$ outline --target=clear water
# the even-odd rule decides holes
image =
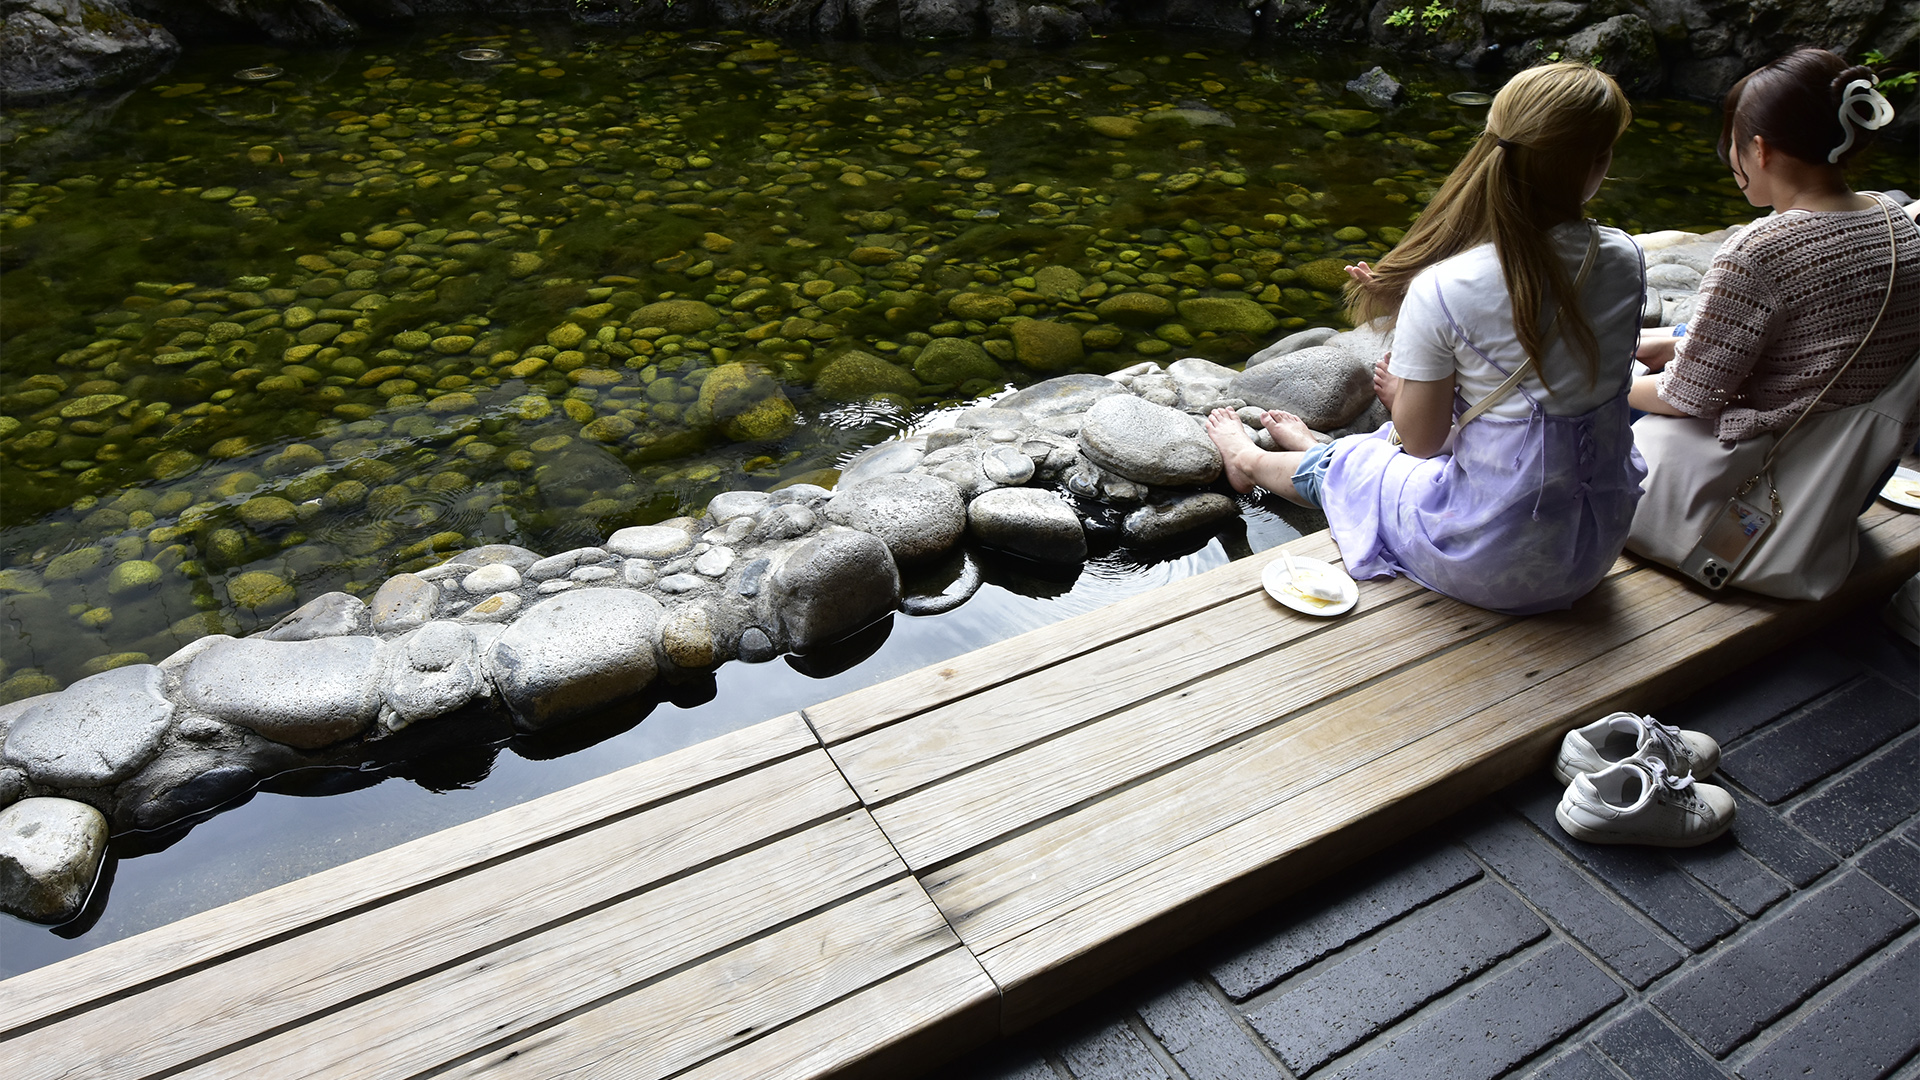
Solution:
[[[331,588],[358,592],[466,546],[508,541],[549,553],[700,507],[717,491],[830,479],[852,452],[1005,385],[1191,354],[1235,364],[1274,335],[1107,321],[1097,305],[1119,291],[1247,299],[1289,328],[1340,323],[1326,261],[1376,257],[1419,210],[1485,116],[1444,94],[1483,86],[1470,74],[1336,47],[1301,51],[1144,31],[1047,51],[984,44],[780,44],[735,34],[638,34],[465,25],[332,52],[230,46],[191,53],[163,82],[119,96],[10,113],[0,127],[0,702],[48,691],[103,668],[160,658],[205,632],[248,633]],[[1313,522],[1253,506],[1248,526],[1170,562],[1109,554],[1075,581],[1046,581],[988,560],[987,586],[953,613],[895,620],[837,660],[721,668],[712,682],[583,728],[563,746],[498,745],[365,774],[294,777],[184,834],[120,840],[113,900],[67,940],[15,923],[0,928],[3,975],[1065,616],[1289,537]],[[1753,217],[1712,153],[1718,113],[1693,102],[1643,101],[1593,213],[1619,227],[1711,229]],[[734,425],[704,380],[730,364],[750,364],[793,410],[755,431]],[[1082,332],[1080,354],[1035,371],[1012,350],[1006,318],[1054,319]],[[1410,86],[1409,105],[1365,116],[1343,82],[1380,61]],[[957,374],[914,365],[937,338],[974,341],[992,361]],[[1920,188],[1911,154],[1887,153],[1862,186]],[[712,325],[669,325],[650,304],[693,300],[713,309]],[[968,316],[945,306],[954,290],[998,294],[1008,305]],[[917,587],[936,594],[964,577],[954,564],[926,572]],[[857,350],[881,361],[854,378],[834,362]],[[282,74],[262,83],[234,75],[265,64]],[[498,62],[460,59],[471,48],[500,49]]]

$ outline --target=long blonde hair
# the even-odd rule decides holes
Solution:
[[[1414,276],[1424,268],[1492,240],[1511,299],[1514,326],[1527,355],[1541,356],[1545,347],[1541,315],[1547,296],[1554,297],[1560,331],[1568,335],[1594,381],[1599,371],[1598,342],[1573,293],[1571,279],[1547,232],[1552,226],[1581,217],[1585,184],[1596,158],[1610,148],[1631,122],[1632,112],[1621,89],[1611,77],[1586,63],[1559,62],[1525,70],[1509,81],[1493,99],[1486,127],[1398,246],[1378,261],[1370,284],[1349,283],[1346,293],[1350,318],[1356,325],[1398,312]]]

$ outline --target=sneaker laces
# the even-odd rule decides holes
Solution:
[[[1649,773],[1653,783],[1653,788],[1662,795],[1689,805],[1693,803],[1695,796],[1691,790],[1695,779],[1689,774],[1678,774],[1671,771],[1660,758],[1648,755],[1638,761]]]
[[[1681,737],[1681,730],[1676,726],[1663,723],[1650,716],[1642,718],[1643,729],[1658,742],[1670,760],[1677,764],[1686,766],[1690,774],[1693,759],[1692,750]]]

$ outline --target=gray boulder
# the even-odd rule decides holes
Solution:
[[[1123,521],[1122,532],[1127,541],[1137,544],[1154,544],[1169,541],[1189,532],[1210,527],[1239,513],[1237,504],[1225,495],[1214,492],[1204,492],[1180,497],[1164,503],[1145,505],[1129,513]]]
[[[662,559],[679,554],[692,546],[693,540],[689,531],[670,525],[653,525],[624,528],[614,533],[605,546],[608,551],[629,558]]]
[[[526,568],[524,575],[527,579],[536,582],[565,577],[581,566],[599,565],[613,560],[603,548],[587,547],[572,550],[539,560]]]
[[[764,492],[750,491],[727,491],[713,497],[707,505],[707,521],[713,525],[723,524],[735,518],[754,515],[772,505],[771,496]]]
[[[925,439],[893,439],[875,445],[855,456],[841,471],[836,488],[841,490],[864,483],[876,477],[908,472],[920,464],[926,453]]]
[[[966,509],[958,487],[944,479],[917,473],[882,476],[841,490],[826,504],[826,514],[831,521],[878,536],[898,563],[928,558],[952,548],[966,527]]]
[[[1371,362],[1356,354],[1331,345],[1321,345],[1290,353],[1242,372],[1233,383],[1231,394],[1258,408],[1283,410],[1297,414],[1311,429],[1326,430],[1342,426],[1360,414],[1373,399]]]
[[[1380,66],[1376,66],[1346,84],[1346,89],[1358,95],[1372,109],[1386,109],[1396,104],[1405,97],[1405,88]]]
[[[1560,51],[1570,56],[1584,59],[1616,79],[1629,94],[1647,93],[1659,87],[1664,75],[1656,36],[1651,26],[1637,14],[1621,14],[1584,28],[1565,39]]]
[[[361,733],[375,720],[380,703],[377,666],[381,643],[372,637],[345,637],[286,643],[255,638],[224,641],[197,655],[181,675],[180,695],[184,703],[200,713],[247,728],[276,742],[308,750],[323,747]]]
[[[134,16],[117,0],[34,0],[0,5],[0,93],[12,99],[59,95],[85,89],[128,85],[159,73],[178,55],[181,46],[164,26]]]
[[[372,626],[377,633],[392,633],[407,630],[422,624],[432,617],[439,595],[439,586],[419,575],[403,573],[389,578],[376,592],[370,605]]]
[[[176,707],[163,696],[163,674],[153,665],[129,665],[79,680],[63,691],[30,699],[8,730],[4,746],[5,759],[22,767],[36,783],[72,788],[103,788],[132,776],[155,755]]]
[[[416,722],[454,712],[489,691],[482,672],[478,642],[471,627],[458,622],[433,621],[388,644],[382,661],[379,690],[384,707],[380,716],[388,730],[398,730]]]
[[[1091,374],[1073,374],[1046,380],[1025,388],[997,402],[995,408],[1018,412],[1033,422],[1043,418],[1084,412],[1097,401],[1113,395],[1127,393],[1124,388],[1111,379]]]
[[[968,531],[982,543],[1040,561],[1060,563],[1075,563],[1085,559],[1088,548],[1084,529],[1078,517],[1062,498],[1052,492],[1034,488],[1000,488],[983,494],[968,506]]]
[[[1102,468],[1142,484],[1162,486],[1191,486],[1207,484],[1219,476],[1222,466],[1220,454],[1195,419],[1173,408],[1153,404],[1127,394],[1102,399],[1088,410],[1080,434],[1080,445],[1087,458]]]
[[[516,545],[494,544],[467,550],[454,557],[453,561],[475,568],[496,565],[504,565],[522,571],[542,558],[538,553]]]
[[[486,669],[501,699],[521,730],[538,730],[639,692],[656,676],[654,649],[663,608],[655,598],[626,590],[600,588],[560,593],[536,603],[500,636],[487,655]]]
[[[885,543],[875,535],[842,527],[829,527],[814,536],[781,550],[775,557],[763,595],[769,617],[777,621],[791,650],[802,651],[838,640],[870,624],[895,609],[900,597],[900,581],[896,564]]]
[[[1285,355],[1307,348],[1324,344],[1340,332],[1333,327],[1312,327],[1289,334],[1251,356],[1243,366],[1251,368]]]
[[[92,889],[105,854],[109,829],[103,814],[84,803],[55,798],[27,798],[0,811],[0,910],[17,917],[40,923],[64,922],[79,913]]]
[[[275,641],[301,641],[329,637],[364,635],[372,632],[371,612],[366,603],[348,593],[335,591],[316,597],[281,620],[260,636]]]

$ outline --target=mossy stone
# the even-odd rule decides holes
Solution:
[[[1182,319],[1195,330],[1223,333],[1262,334],[1277,327],[1277,318],[1253,300],[1234,298],[1204,297],[1182,301],[1177,305]]]
[[[1310,288],[1332,292],[1340,291],[1349,279],[1344,261],[1339,259],[1319,259],[1304,264],[1297,268],[1300,277]]]
[[[991,293],[963,292],[955,295],[947,302],[947,309],[955,318],[988,322],[1013,314],[1016,309],[1015,303],[1008,297]]]
[[[292,606],[295,598],[294,589],[278,575],[265,571],[248,571],[237,575],[227,582],[228,597],[238,607],[264,614]]]
[[[1050,371],[1063,369],[1079,361],[1084,355],[1081,332],[1070,324],[1037,319],[1021,319],[1011,325],[1011,334],[1015,357],[1023,366],[1035,371]]]
[[[796,409],[783,394],[777,394],[759,402],[744,412],[722,421],[720,426],[727,437],[738,442],[756,442],[776,440],[790,434],[795,425]]]
[[[958,384],[977,379],[997,382],[1004,379],[1004,371],[978,344],[963,338],[940,338],[926,344],[912,363],[914,375],[925,384]]]
[[[147,589],[158,583],[162,575],[161,568],[153,562],[142,560],[131,560],[116,565],[110,573],[108,580],[108,594],[114,596]]]
[[[1115,116],[1096,116],[1088,118],[1088,126],[1097,133],[1110,138],[1129,139],[1137,137],[1144,129],[1144,124],[1140,121],[1127,117]]]
[[[0,684],[0,704],[7,704],[39,695],[52,693],[62,689],[58,681],[38,671],[27,670],[17,673]]]
[[[1380,123],[1380,116],[1367,110],[1347,109],[1313,110],[1303,114],[1301,119],[1325,131],[1345,134],[1362,131],[1375,127]]]
[[[898,393],[910,396],[919,390],[919,382],[905,369],[864,351],[855,350],[844,354],[827,364],[814,379],[814,390],[822,396],[837,401],[864,401],[876,393]]]
[[[1176,311],[1174,303],[1162,296],[1146,292],[1122,292],[1103,299],[1095,309],[1095,313],[1103,320],[1133,325],[1148,326],[1163,322],[1173,317]]]
[[[84,576],[100,564],[106,556],[106,549],[99,546],[88,546],[56,556],[49,563],[44,575],[47,581],[67,580]]]
[[[564,350],[573,349],[586,339],[587,335],[585,329],[574,323],[565,323],[555,328],[546,335],[547,343],[557,349]]]
[[[289,500],[276,496],[258,496],[247,500],[236,509],[236,515],[250,528],[262,532],[289,526],[297,520],[296,508]]]
[[[712,418],[730,438],[740,441],[759,441],[783,437],[792,430],[795,411],[775,379],[761,367],[735,362],[711,369],[699,388],[698,408]]]
[[[671,333],[682,334],[698,333],[718,325],[722,318],[719,312],[707,303],[695,300],[677,299],[653,303],[640,308],[627,320],[629,325],[639,327],[662,327]]]

